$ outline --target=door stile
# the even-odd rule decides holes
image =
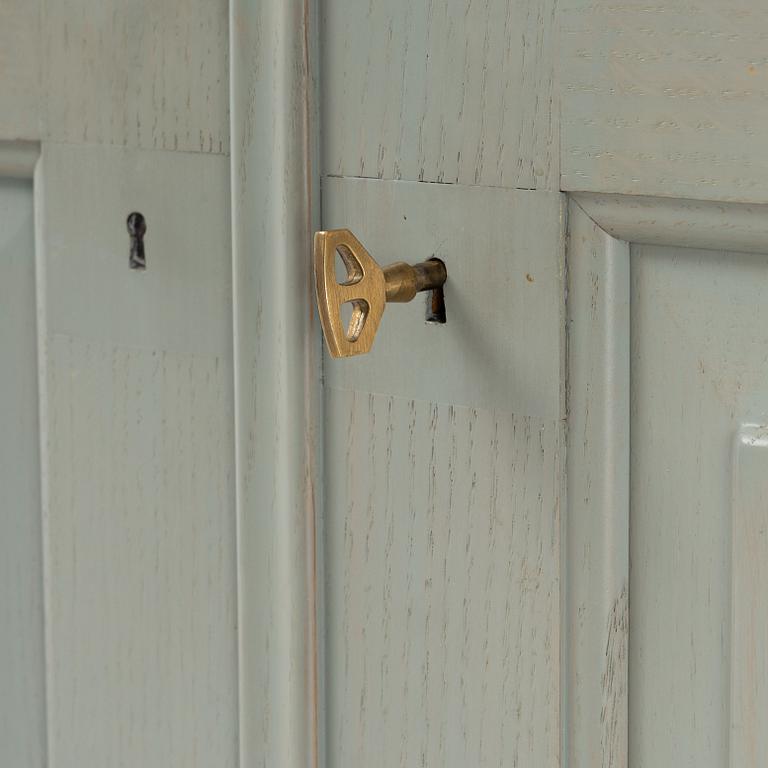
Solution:
[[[627,765],[628,709],[629,446],[629,301],[630,295],[629,244],[606,233],[571,199],[569,209],[567,325],[568,329],[568,375],[566,393],[568,413],[565,597],[563,688],[564,707],[563,762],[569,768],[623,768]]]
[[[321,434],[321,349],[311,281],[311,237],[319,222],[314,47],[316,21],[312,0],[270,0],[258,3],[235,0],[230,5],[231,173],[235,387],[236,492],[238,557],[239,733],[241,766],[278,765],[286,768],[316,766],[319,760],[318,687],[318,591],[315,520],[319,520],[322,495],[320,456]]]

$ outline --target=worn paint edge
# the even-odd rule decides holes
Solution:
[[[311,297],[311,238],[318,219],[316,88],[316,0],[272,0],[256,4],[243,0],[231,0],[230,11],[231,202],[232,213],[237,549],[239,761],[241,766],[272,765],[301,768],[319,765],[318,650],[317,524],[322,499],[320,338]]]
[[[562,683],[564,689],[563,764],[573,768],[625,768],[628,758],[628,640],[629,512],[630,276],[629,243],[612,237],[592,220],[573,199],[569,204],[567,261],[568,269],[567,320],[568,339],[567,430],[566,574],[565,619],[563,623],[565,658]]]

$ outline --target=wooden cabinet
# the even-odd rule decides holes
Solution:
[[[764,574],[765,451],[768,410],[762,280],[768,244],[768,174],[763,137],[768,16],[755,0],[656,3],[534,0],[132,2],[7,2],[0,9],[0,247],[3,375],[0,678],[13,694],[0,725],[0,761],[56,766],[533,766],[763,766],[768,756],[760,720],[766,697]],[[312,283],[312,232],[348,226],[380,262],[444,260],[447,323],[428,324],[422,301],[386,310],[370,355],[335,361],[324,354]],[[146,217],[146,270],[130,269],[127,218],[134,211]]]

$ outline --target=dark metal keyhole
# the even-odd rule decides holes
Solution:
[[[126,224],[130,239],[129,265],[131,269],[135,269],[142,270],[146,269],[146,261],[144,244],[143,239],[147,228],[144,216],[138,212],[131,212],[127,218]]]

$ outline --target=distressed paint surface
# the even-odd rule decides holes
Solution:
[[[227,153],[229,140],[228,39],[227,3],[223,0],[177,0],[159,3],[149,0],[127,3],[99,0],[43,0],[42,25],[42,48],[44,52],[45,137],[53,141],[100,143],[144,148]]]
[[[127,763],[149,766],[237,765],[237,699],[233,391],[227,158],[213,156],[46,144],[37,181],[39,201],[38,304],[41,353],[44,539],[46,556],[46,616],[49,752],[57,767]],[[129,240],[124,217],[137,208],[147,217],[147,271],[135,272],[128,267]]]
[[[328,387],[326,391],[326,451],[328,471],[324,543],[326,574],[326,653],[328,765],[340,766],[443,765],[557,765],[559,757],[559,544],[562,435],[560,421]]]
[[[97,0],[4,0],[0,14],[0,139],[50,140],[55,142],[103,144],[142,148],[226,154],[229,148],[228,7],[226,0],[157,3],[146,0],[128,3]]]
[[[630,715],[630,759],[634,766],[680,765],[713,768],[728,764],[731,684],[735,685],[736,702],[746,703],[749,689],[742,687],[755,620],[745,608],[760,591],[755,547],[760,548],[759,518],[765,505],[733,506],[732,478],[756,501],[765,481],[748,462],[732,471],[734,438],[743,423],[761,423],[768,408],[766,389],[768,350],[768,313],[764,299],[766,255],[635,245],[632,250],[631,546]],[[762,720],[752,728],[747,721],[732,742],[731,766],[762,765],[749,759],[749,744],[759,744]],[[747,673],[759,686],[766,679],[758,665]]]
[[[768,119],[768,64],[765,53],[768,7],[754,0],[702,0],[672,3],[631,0],[562,0],[558,12],[562,136],[561,141],[562,189],[768,203],[768,154],[762,128]]]
[[[763,419],[761,423],[743,424],[735,439],[733,460],[732,561],[731,597],[732,603],[730,729],[730,768],[757,768],[768,763],[768,741],[764,724],[764,715],[768,708],[768,659],[765,650],[768,645],[768,611],[765,604],[765,596],[768,585],[768,544],[766,540],[768,512],[768,430]]]
[[[57,334],[48,337],[46,386],[48,390],[46,506],[48,659],[50,749],[58,766],[133,764],[151,767],[202,765],[236,766],[236,625],[231,360],[166,350],[133,348]]]
[[[400,260],[415,262],[437,256],[445,262],[448,272],[445,293],[447,324],[439,325],[425,323],[425,300],[421,295],[406,305],[392,304],[385,310],[371,353],[354,359],[325,361],[325,380],[333,386],[492,409],[556,419],[562,414],[561,341],[563,334],[563,254],[564,222],[563,200],[560,194],[432,184],[327,178],[323,182],[323,227],[350,227],[381,265]]]
[[[45,764],[45,686],[43,611],[43,580],[37,380],[37,343],[35,305],[35,265],[32,186],[28,181],[0,180],[0,352],[3,362],[0,368],[0,692],[0,760],[4,765],[42,768]]]
[[[335,175],[526,188],[555,189],[558,180],[556,110],[554,94],[554,16],[556,0],[431,0],[422,4],[404,0],[364,3],[353,0],[330,0],[322,4],[321,50],[323,77],[323,172]]]
[[[37,246],[37,304],[40,351],[43,531],[36,543],[45,548],[46,669],[29,628],[12,636],[0,630],[0,642],[24,640],[26,655],[14,674],[47,677],[48,738],[36,733],[35,713],[21,693],[13,700],[14,716],[25,718],[23,728],[4,718],[20,740],[29,737],[30,764],[184,766],[237,764],[237,666],[231,272],[228,159],[229,140],[228,3],[10,2],[0,6],[0,139],[42,140],[43,163],[35,175]],[[148,220],[146,273],[129,272],[125,218],[133,210],[142,211]],[[24,600],[25,622],[35,620],[34,582],[40,562],[30,555],[23,565],[3,557]],[[0,146],[2,173],[29,175],[28,159],[39,147]],[[22,763],[2,739],[2,763]],[[17,560],[30,548],[18,541]],[[31,534],[34,516],[23,522]]]

